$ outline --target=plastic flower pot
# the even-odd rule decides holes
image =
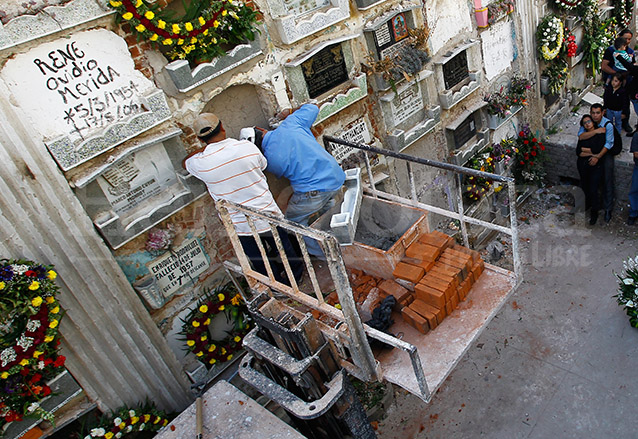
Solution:
[[[488,17],[488,10],[486,6],[485,8],[477,9],[475,10],[475,14],[477,25],[477,27],[481,28],[485,28],[489,26]]]

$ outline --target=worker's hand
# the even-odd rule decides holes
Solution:
[[[285,120],[292,112],[292,110],[291,108],[287,108],[283,110],[276,115],[276,118],[281,121]]]
[[[598,157],[594,155],[595,156],[590,157],[589,162],[588,162],[590,166],[594,166],[598,163],[599,159]]]

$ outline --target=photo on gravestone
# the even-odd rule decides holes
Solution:
[[[302,70],[307,86],[310,99],[314,98],[349,80],[341,44],[334,44],[323,49],[306,61],[302,63]]]
[[[324,7],[330,5],[330,0],[283,0],[284,5],[286,10],[289,14],[296,15],[301,15]]]
[[[137,219],[145,217],[160,207],[168,204],[176,197],[189,190],[177,179],[174,167],[163,145],[156,144],[135,153],[110,167],[97,178],[97,182],[108,201],[112,210],[118,216],[125,229],[135,223]]]
[[[385,23],[378,29],[374,32],[375,38],[375,42],[379,59],[383,59],[387,56],[391,57],[395,53],[397,48],[394,50],[387,50],[406,38],[409,34],[408,26],[407,24],[405,15],[401,13],[396,15]],[[402,47],[405,44],[401,44]]]
[[[413,115],[424,109],[424,105],[420,89],[419,83],[416,83],[398,93],[391,102],[391,107],[394,124],[395,127],[409,119]]]

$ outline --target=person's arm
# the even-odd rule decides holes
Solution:
[[[590,131],[584,131],[581,127],[582,133],[579,129],[579,134],[578,136],[579,140],[585,140],[590,138],[597,134],[601,134],[606,133],[606,128],[604,127],[600,127]],[[613,144],[613,130],[612,132],[612,146]]]
[[[638,66],[636,66],[622,57],[623,56],[618,56],[618,54],[614,53],[614,55],[615,59],[619,61],[627,70],[632,76],[638,76]]]
[[[186,161],[193,156],[199,153],[203,152],[206,147],[205,145],[204,147],[203,147],[192,152],[185,157],[182,162],[182,167],[187,170],[188,170],[186,166]]]
[[[606,138],[605,144],[602,152],[603,153],[599,156],[602,157],[606,151],[603,150],[608,150],[612,148],[614,143],[614,128],[612,123],[610,122],[606,122],[603,128],[605,130]]]
[[[612,75],[616,73],[616,70],[610,65],[610,61],[606,59],[603,59],[601,65],[601,70],[606,73],[610,75]]]

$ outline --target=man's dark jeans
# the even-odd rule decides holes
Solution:
[[[288,284],[283,265],[273,236],[271,232],[266,232],[259,235],[266,252],[275,279],[279,282]],[[245,253],[256,271],[268,277],[267,271],[258,246],[253,236],[239,236],[239,238]],[[277,230],[287,257],[290,263],[291,269],[295,278],[299,279],[303,273],[303,264],[301,259],[295,251],[290,241],[286,230],[278,227]]]
[[[614,170],[615,158],[608,151],[603,157],[603,207],[607,213],[613,210],[615,195],[614,197],[615,189]]]

